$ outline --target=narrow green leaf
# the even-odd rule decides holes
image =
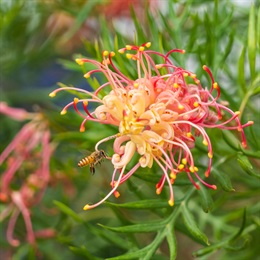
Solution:
[[[230,242],[235,240],[235,239],[239,238],[246,226],[246,209],[244,209],[243,213],[243,217],[241,226],[237,233],[234,234],[230,240]]]
[[[233,191],[234,191],[234,189],[231,183],[231,181],[228,175],[224,173],[219,171],[212,167],[211,173],[214,178],[219,182],[223,190],[228,192]]]
[[[223,66],[223,63],[224,65],[227,58],[231,52],[233,46],[234,40],[234,34],[236,34],[232,31],[229,36],[229,40],[225,48],[224,53],[223,52],[221,59],[220,57],[219,62],[217,66]]]
[[[177,254],[177,244],[175,235],[174,230],[175,229],[169,229],[167,233],[167,236],[166,237],[169,248],[170,254],[170,259],[174,260],[175,258],[176,260]]]
[[[259,50],[260,48],[260,7],[258,8],[257,19],[258,19],[257,22],[257,28],[256,33],[257,31],[257,35],[258,43],[257,41],[258,47]]]
[[[248,159],[248,157],[244,155],[238,153],[237,156],[237,160],[242,169],[249,175],[257,178],[260,179],[260,175],[255,172],[253,168],[253,167]]]
[[[124,254],[120,256],[109,258],[106,260],[123,260],[138,259],[143,259],[143,258],[146,254],[147,250],[145,251],[140,250],[138,251],[133,252],[125,254]]]
[[[200,185],[200,190],[198,190],[198,194],[200,195],[202,207],[204,211],[205,212],[207,213],[212,210],[213,205],[214,203],[212,197],[210,193],[210,189],[206,188],[204,185]]]
[[[240,148],[241,143],[231,132],[227,131],[223,131],[222,134],[224,139],[228,145],[232,148],[236,150],[238,150],[239,146]]]
[[[165,222],[164,224],[160,219],[160,221],[148,222],[149,223],[136,224],[119,227],[111,227],[100,224],[98,225],[100,226],[107,229],[115,232],[126,233],[142,233],[153,232],[157,231],[165,226]]]
[[[58,59],[58,63],[62,65],[63,67],[63,68],[67,69],[71,71],[82,72],[82,68],[81,67],[83,66],[80,66],[74,61],[62,59]]]
[[[186,205],[183,205],[182,210],[182,214],[184,223],[186,227],[189,231],[192,236],[202,242],[206,245],[209,245],[209,242],[207,237],[198,227],[193,216],[189,210],[187,209]]]
[[[64,204],[58,201],[53,201],[54,204],[65,214],[69,216],[75,220],[77,222],[81,223],[83,222],[82,218],[77,215],[73,210]]]
[[[89,259],[98,260],[104,259],[102,258],[96,257],[91,254],[84,246],[80,247],[70,246],[69,248],[71,251],[77,255],[85,257],[85,259]]]
[[[104,202],[107,204],[114,207],[124,208],[135,209],[148,209],[159,208],[170,207],[167,201],[163,200],[140,200],[142,201],[138,201],[132,202],[119,204],[107,202]],[[175,201],[175,204],[179,204],[180,202],[179,203]]]
[[[130,10],[131,12],[131,16],[133,20],[135,26],[136,32],[136,36],[137,34],[138,39],[137,39],[139,43],[135,43],[138,45],[140,45],[140,44],[145,42],[146,40],[147,35],[146,34],[143,27],[142,28],[142,23],[140,23],[139,19],[137,17],[134,9],[132,5]]]
[[[68,40],[78,31],[80,27],[86,20],[93,9],[96,5],[102,3],[103,0],[97,0],[95,1],[87,1],[80,11],[77,15],[74,23],[70,30],[64,34],[62,39],[63,39],[65,43]]]
[[[203,248],[198,250],[192,254],[195,257],[201,257],[209,254],[219,249],[225,247],[223,246],[228,245],[228,241],[226,240],[224,241],[222,241],[214,244],[210,246],[206,247]]]
[[[238,62],[238,83],[240,84],[241,88],[243,91],[243,96],[246,92],[246,87],[245,70],[245,61],[246,47],[244,46],[241,52]]]
[[[103,238],[104,240],[109,241],[109,243],[122,249],[127,250],[130,248],[133,250],[134,248],[138,249],[136,245],[131,242],[130,243],[130,238],[128,235],[128,239],[126,242],[125,238],[121,237],[121,233],[120,235],[116,233],[111,234],[111,232],[107,232],[107,230],[103,230],[103,232],[98,235],[98,236]]]
[[[242,245],[238,246],[234,246],[228,245],[223,246],[223,248],[227,249],[225,250],[233,251],[235,252],[240,251],[247,248],[250,243],[250,240],[247,238],[245,238]]]
[[[256,6],[252,5],[251,6],[249,17],[248,36],[248,55],[250,68],[251,78],[254,79],[255,77],[255,69],[256,51],[256,29],[255,22],[256,24],[255,17],[255,7]]]

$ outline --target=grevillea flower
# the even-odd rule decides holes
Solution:
[[[0,220],[10,217],[7,229],[7,241],[13,246],[17,246],[21,243],[13,235],[18,217],[22,213],[27,233],[27,240],[30,244],[35,245],[36,237],[46,238],[55,235],[54,230],[50,229],[39,230],[34,232],[32,224],[30,211],[32,207],[38,204],[41,200],[47,187],[50,178],[49,163],[51,155],[54,149],[54,145],[50,143],[50,132],[48,124],[41,113],[30,113],[23,109],[9,107],[6,103],[0,101],[0,113],[7,115],[12,118],[20,121],[29,120],[17,134],[11,142],[0,155],[0,165],[5,163],[6,168],[0,178],[0,201],[7,204],[0,216]],[[13,185],[19,183],[20,181],[22,185]]]
[[[202,66],[211,78],[211,86],[209,90],[203,88],[199,80],[194,73],[173,64],[169,57],[173,52],[184,53],[184,51],[177,49],[169,51],[166,55],[148,49],[151,44],[147,43],[140,46],[129,45],[119,50],[120,55],[126,52],[126,57],[136,63],[137,78],[131,79],[122,73],[115,65],[112,59],[115,53],[104,51],[102,62],[84,58],[75,60],[80,66],[88,62],[97,68],[86,73],[84,77],[89,78],[93,73],[102,72],[106,77],[108,81],[92,92],[82,89],[70,87],[57,89],[50,94],[51,98],[62,90],[74,90],[86,94],[86,99],[75,99],[64,107],[60,114],[65,114],[68,108],[73,106],[77,113],[84,118],[80,128],[81,132],[85,131],[84,124],[89,121],[118,126],[118,133],[99,141],[95,146],[95,150],[99,150],[99,145],[114,138],[114,153],[111,159],[114,169],[111,184],[112,189],[107,196],[97,203],[92,205],[86,204],[84,210],[93,208],[101,204],[113,193],[116,197],[120,195],[116,189],[136,172],[139,167],[146,168],[151,168],[155,162],[162,170],[162,176],[156,187],[156,193],[160,194],[165,184],[168,184],[170,192],[169,205],[174,206],[173,184],[179,173],[185,172],[195,187],[199,189],[196,179],[209,188],[216,190],[216,186],[206,183],[201,176],[193,158],[192,149],[198,136],[202,136],[202,143],[207,148],[208,166],[204,177],[209,177],[212,163],[213,153],[210,139],[205,130],[207,128],[216,128],[239,131],[241,135],[243,148],[247,146],[243,128],[254,123],[250,121],[243,126],[238,118],[239,112],[235,112],[218,102],[220,95],[220,87],[213,77],[211,72],[207,66]],[[139,155],[139,160],[129,172],[125,172],[126,167],[136,153]],[[158,65],[152,57],[159,56],[162,61]],[[92,112],[88,110],[88,104],[97,106]],[[101,98],[100,91],[105,90],[109,93]],[[228,119],[222,120],[222,114],[229,114]],[[84,110],[84,114],[77,108],[80,104]]]

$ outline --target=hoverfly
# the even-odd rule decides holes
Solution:
[[[80,167],[84,167],[89,165],[90,167],[90,171],[93,175],[95,172],[95,165],[99,163],[100,164],[103,159],[107,157],[107,156],[104,151],[105,150],[99,150],[92,153],[92,154],[82,159],[78,162],[78,166]]]

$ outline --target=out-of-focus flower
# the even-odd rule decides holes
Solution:
[[[155,0],[142,1],[138,0],[124,0],[124,2],[117,0],[108,0],[98,4],[99,3],[94,4],[93,8],[86,19],[82,24],[78,25],[78,21],[76,17],[68,12],[62,11],[57,11],[52,14],[48,19],[46,25],[46,30],[48,35],[56,38],[56,47],[58,52],[66,53],[70,52],[74,49],[80,47],[82,39],[86,39],[91,40],[98,36],[98,34],[100,31],[100,14],[106,18],[106,26],[110,25],[118,20],[121,25],[124,24],[128,25],[133,22],[129,19],[131,15],[130,9],[133,8],[136,15],[141,23],[145,22],[144,21],[144,16],[145,8],[149,7],[152,12],[155,12],[159,5],[159,1]],[[85,1],[76,4],[82,8],[83,8],[86,3]],[[79,27],[75,32],[69,33],[72,28]]]
[[[48,184],[50,177],[49,163],[51,155],[54,149],[54,145],[50,143],[50,131],[47,123],[44,119],[43,115],[39,113],[29,113],[23,109],[9,107],[5,102],[0,102],[0,113],[4,114],[17,120],[31,120],[23,126],[23,127],[6,148],[0,155],[0,165],[6,162],[6,168],[1,176],[0,197],[1,202],[6,203],[6,207],[0,215],[0,219],[2,220],[10,216],[9,223],[7,229],[7,240],[11,245],[16,246],[20,244],[19,240],[14,238],[15,225],[19,215],[22,214],[24,220],[27,233],[27,239],[30,244],[35,245],[35,237],[46,237],[53,236],[55,232],[50,229],[42,230],[38,230],[36,234],[33,229],[30,213],[30,209],[41,201]]]
[[[79,65],[90,63],[97,68],[85,74],[86,79],[96,72],[102,72],[106,77],[108,81],[102,85],[93,93],[82,89],[70,87],[57,89],[50,94],[51,98],[62,90],[75,90],[86,94],[90,98],[82,99],[76,98],[64,107],[61,114],[65,114],[68,108],[73,106],[77,113],[84,118],[80,128],[81,133],[85,130],[84,124],[89,120],[103,124],[110,124],[118,127],[118,133],[102,140],[97,143],[95,149],[99,150],[99,145],[114,138],[114,153],[111,159],[114,167],[111,184],[112,188],[108,195],[96,204],[84,206],[85,210],[93,208],[101,204],[113,193],[116,197],[120,195],[116,189],[123,183],[140,167],[152,167],[154,163],[158,164],[162,171],[162,176],[156,187],[156,193],[160,194],[166,181],[170,190],[169,205],[174,206],[174,197],[172,185],[179,174],[185,172],[195,187],[199,190],[199,186],[194,179],[196,179],[209,188],[216,190],[216,186],[206,183],[200,175],[192,154],[192,149],[195,145],[195,140],[201,136],[203,145],[207,148],[208,166],[204,177],[210,176],[213,154],[210,138],[204,129],[209,128],[217,128],[231,130],[236,130],[241,133],[243,147],[247,147],[243,128],[252,124],[252,121],[242,125],[238,117],[239,112],[234,112],[222,104],[217,102],[220,96],[220,87],[213,77],[211,72],[207,66],[202,67],[209,75],[212,82],[209,90],[203,88],[199,80],[194,73],[173,64],[170,59],[170,55],[175,52],[184,53],[184,51],[179,49],[171,50],[166,55],[148,49],[151,43],[146,43],[140,46],[128,45],[118,51],[122,54],[128,51],[126,57],[136,63],[137,78],[131,79],[126,76],[114,65],[112,58],[116,53],[103,51],[103,61],[101,62],[84,58],[75,60]],[[125,173],[125,168],[137,152],[139,156],[139,161],[129,172]],[[93,113],[88,110],[88,103],[97,105]],[[152,56],[158,56],[162,58],[162,63],[156,64]],[[101,98],[100,91],[105,90],[108,94]],[[78,109],[78,105],[82,106],[86,114],[84,114]],[[225,114],[225,120],[221,118]]]

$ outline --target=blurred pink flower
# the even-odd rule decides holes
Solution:
[[[122,73],[115,65],[111,59],[116,53],[103,51],[103,61],[101,62],[85,58],[75,60],[80,65],[88,63],[97,67],[85,74],[86,79],[96,72],[102,72],[108,80],[93,93],[82,89],[70,87],[56,89],[49,95],[53,97],[61,90],[75,90],[90,97],[83,100],[76,98],[64,107],[60,114],[65,114],[68,108],[73,106],[77,113],[84,118],[80,128],[81,133],[85,130],[84,124],[89,120],[103,124],[110,124],[118,127],[118,133],[102,140],[97,143],[95,149],[99,150],[99,145],[114,138],[114,153],[111,159],[114,167],[111,184],[112,188],[108,195],[96,204],[84,206],[85,210],[93,208],[101,204],[113,193],[116,197],[120,195],[116,189],[123,183],[140,167],[152,167],[153,163],[157,163],[161,169],[163,174],[156,187],[156,193],[160,194],[166,181],[170,190],[169,205],[174,206],[174,196],[172,186],[179,173],[185,172],[195,187],[199,190],[199,186],[194,179],[196,179],[209,188],[216,189],[216,185],[207,184],[199,174],[199,170],[194,161],[191,149],[195,146],[195,140],[201,135],[203,145],[207,148],[208,166],[204,177],[209,177],[212,163],[213,153],[210,139],[205,130],[207,128],[215,128],[231,130],[236,130],[241,133],[243,147],[246,147],[246,141],[243,129],[254,123],[250,121],[242,126],[238,117],[239,112],[234,112],[227,107],[217,102],[220,96],[220,87],[213,77],[211,72],[207,66],[202,66],[210,77],[212,82],[209,90],[203,88],[195,74],[172,63],[169,56],[174,52],[185,53],[178,49],[169,51],[166,55],[148,49],[151,44],[147,43],[140,46],[128,45],[118,51],[122,54],[128,51],[126,57],[136,63],[137,79],[131,79]],[[139,156],[139,161],[129,172],[125,173],[125,168],[137,152]],[[97,106],[93,112],[88,110],[88,103]],[[161,58],[162,62],[157,65],[153,56]],[[104,90],[107,94],[101,99],[100,90]],[[86,114],[84,114],[77,108],[81,104]],[[229,114],[228,119],[222,120],[222,114]]]
[[[54,145],[50,143],[50,131],[47,123],[44,119],[43,115],[39,113],[29,113],[23,109],[9,107],[6,103],[0,102],[0,113],[4,114],[19,121],[29,119],[30,121],[24,125],[11,142],[0,155],[0,165],[5,163],[6,167],[5,171],[1,176],[0,197],[0,201],[5,202],[7,206],[0,215],[1,221],[11,215],[7,229],[7,239],[10,244],[14,246],[18,246],[20,242],[13,237],[16,222],[20,213],[22,214],[25,223],[27,234],[27,241],[35,246],[35,234],[33,230],[30,213],[30,209],[41,201],[42,198],[50,178],[49,163],[51,155],[54,149]],[[47,236],[46,233],[43,229],[39,235],[43,234],[43,238],[49,236],[50,232],[47,230]],[[12,185],[20,181],[21,182],[21,186],[15,190]]]

